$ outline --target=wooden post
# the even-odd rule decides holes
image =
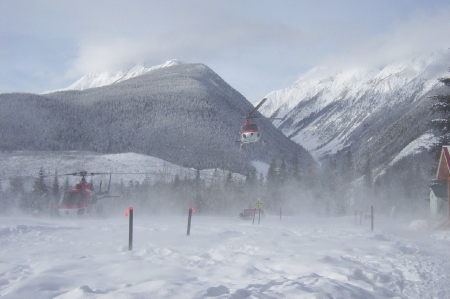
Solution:
[[[190,234],[191,222],[192,214],[194,210],[191,206],[189,209],[188,220],[187,232],[187,236],[191,235]]]
[[[133,236],[133,207],[129,207],[129,245],[128,250],[130,251],[132,250]]]
[[[253,221],[252,225],[253,223],[254,225],[256,212],[256,207],[254,210]]]
[[[261,214],[261,208],[257,209],[259,210],[258,225],[260,224],[260,220],[261,216],[260,218]]]

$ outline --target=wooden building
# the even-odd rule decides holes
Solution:
[[[438,166],[437,170],[436,179],[438,180],[442,180],[447,182],[447,201],[448,217],[450,217],[450,184],[450,146],[443,146],[442,148]]]

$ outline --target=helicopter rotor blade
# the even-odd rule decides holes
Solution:
[[[260,103],[256,106],[255,107],[246,117],[247,119],[250,118],[251,114],[258,110],[265,102],[266,100],[267,102],[267,98],[263,98]]]

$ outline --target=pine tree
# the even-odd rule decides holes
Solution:
[[[180,188],[180,179],[179,174],[176,174],[174,177],[172,185],[172,189],[176,191],[178,191]],[[144,187],[144,182],[143,185]],[[145,180],[144,181],[145,183]]]
[[[225,185],[224,183],[225,189],[230,189],[232,186],[233,182],[232,173],[229,171],[227,171],[227,174],[225,180]]]
[[[16,177],[11,179],[10,180],[11,192],[14,196],[23,194],[24,192],[24,186],[22,178],[18,177]]]
[[[269,166],[269,168],[267,174],[267,183],[269,186],[270,187],[275,187],[277,184],[278,173],[277,170],[277,164],[275,158],[273,158]]]
[[[294,181],[299,181],[300,179],[300,163],[299,156],[298,152],[295,152],[292,158],[291,163],[291,169],[290,173]]]
[[[40,210],[45,209],[48,203],[48,196],[49,187],[46,185],[45,180],[45,175],[43,167],[41,167],[38,176],[34,182],[33,187],[33,200],[31,203],[31,207],[27,207],[30,209],[33,210],[37,209]]]
[[[440,155],[442,146],[450,144],[450,93],[447,89],[447,93],[438,95],[431,97],[435,102],[431,108],[432,112],[439,118],[437,118],[431,121],[431,125],[437,132],[439,139],[437,143],[435,143],[431,150],[436,160],[438,160]],[[439,82],[443,83],[446,87],[450,87],[450,76],[445,78],[440,78]]]
[[[350,182],[353,180],[354,176],[354,167],[353,156],[352,152],[351,147],[348,147],[348,149],[345,155],[345,157],[343,169],[343,178],[346,182]]]
[[[285,183],[288,177],[287,166],[285,160],[286,159],[282,159],[282,161],[278,172],[279,182],[282,186]]]
[[[48,189],[49,189],[45,182],[45,174],[42,166],[39,171],[38,176],[35,180],[33,186],[33,194],[40,197],[47,195]]]
[[[368,156],[365,163],[363,170],[363,180],[364,186],[368,191],[371,190],[372,190],[373,183],[372,168],[372,164],[370,156]]]
[[[60,189],[58,178],[58,174],[57,170],[55,170],[54,181],[53,179],[52,189],[52,193],[53,199],[55,203],[58,202],[59,197]]]
[[[316,162],[312,159],[311,158],[308,162],[305,174],[304,175],[304,179],[306,186],[310,189],[308,190],[313,190],[317,187],[318,183],[318,171]]]

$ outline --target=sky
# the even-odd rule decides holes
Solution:
[[[1,0],[0,8],[0,93],[19,92],[39,93],[66,87],[85,75],[94,72],[126,70],[137,64],[142,63],[149,67],[174,59],[189,63],[204,63],[253,103],[258,101],[272,91],[291,86],[302,74],[315,67],[345,68],[350,67],[379,68],[393,61],[419,54],[450,49],[450,2],[446,0],[341,0],[305,1],[289,0],[280,1],[250,0],[239,1],[219,0],[214,1],[200,0],[183,1],[177,0],[156,1],[138,0],[121,1],[113,0],[82,0],[72,1],[40,0]]]

